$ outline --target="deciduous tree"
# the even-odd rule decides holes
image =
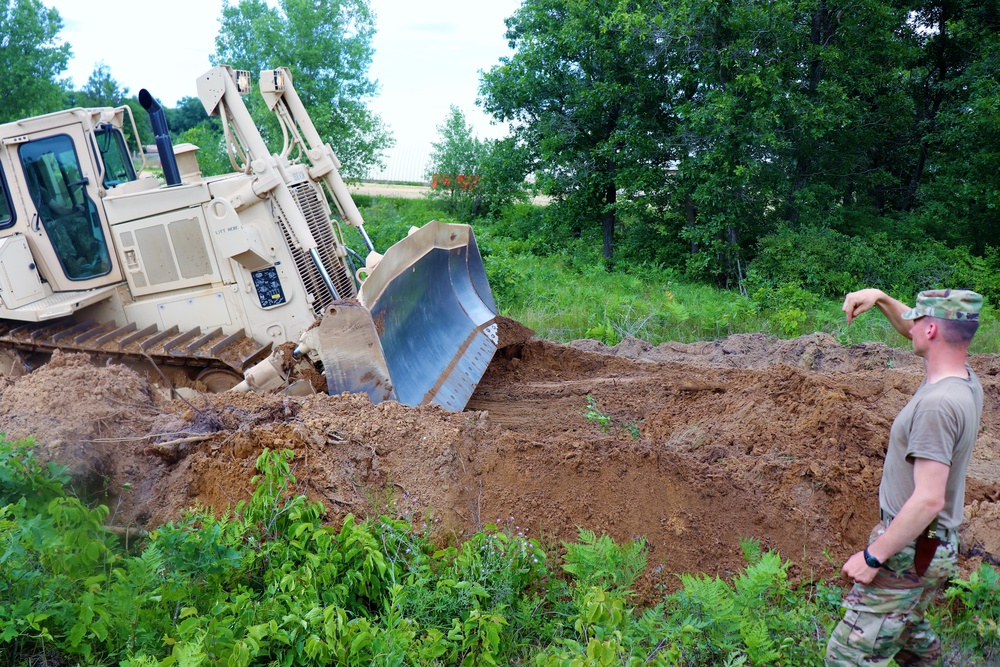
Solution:
[[[673,119],[670,107],[663,103],[671,74],[661,60],[661,53],[647,32],[637,29],[630,11],[619,11],[618,0],[527,0],[507,21],[507,37],[515,53],[484,74],[480,90],[483,106],[499,120],[510,122],[518,139],[531,151],[541,191],[556,197],[555,214],[566,219],[579,231],[596,221],[600,226],[603,258],[612,260],[615,234],[619,222],[620,200],[643,198],[647,184],[662,183],[674,151],[667,141]]]
[[[923,41],[918,70],[922,77],[914,79],[913,149],[908,171],[903,174],[906,187],[903,201],[908,220],[920,234],[930,235],[955,245],[963,243],[982,253],[1000,246],[1000,79],[1000,4],[994,0],[932,0],[914,3],[911,20]]]
[[[128,96],[129,88],[124,88],[111,76],[110,69],[104,62],[98,62],[79,94],[77,103],[82,106],[109,106],[113,107],[121,105]]]
[[[5,80],[0,89],[0,122],[6,122],[41,113],[57,110],[61,104],[61,88],[57,78],[66,68],[71,52],[69,44],[60,41],[57,36],[62,27],[61,17],[55,9],[44,6],[40,0],[0,0],[0,68]]]
[[[360,176],[379,161],[381,152],[391,146],[392,140],[379,117],[367,108],[366,103],[376,92],[377,84],[367,76],[373,52],[371,41],[374,32],[374,15],[366,0],[280,0],[275,7],[264,0],[226,0],[212,61],[255,72],[280,66],[289,66],[295,86],[322,137],[330,142],[344,166],[345,175]],[[265,128],[272,128],[270,114],[256,95],[247,98],[256,121]]]
[[[631,248],[644,248],[644,259],[665,260],[723,284],[739,284],[761,238],[827,228],[849,238],[882,235],[916,245],[929,236],[984,251],[1000,242],[1000,201],[995,179],[1000,163],[997,69],[1000,5],[994,0],[790,0],[718,2],[714,0],[527,0],[508,21],[508,39],[516,52],[484,75],[480,93],[488,111],[512,123],[518,139],[530,147],[543,189],[559,198],[554,210],[583,229],[601,214],[606,258],[621,220],[656,218],[657,243],[628,243]]]
[[[462,219],[469,220],[478,216],[497,216],[512,203],[528,199],[524,185],[527,169],[527,156],[524,146],[512,137],[500,140],[481,140],[475,136],[473,128],[467,124],[465,114],[453,104],[444,123],[438,127],[439,140],[433,143],[427,177],[432,183],[432,197],[446,197],[452,210]]]
[[[203,123],[211,121],[198,97],[188,96],[179,100],[175,108],[166,108],[165,112],[171,133],[181,134]]]
[[[437,127],[439,140],[432,143],[432,151],[426,177],[432,182],[432,196],[446,197],[450,207],[462,217],[467,218],[475,215],[477,193],[482,172],[483,162],[487,148],[485,144],[474,135],[472,127],[467,124],[465,115],[457,106],[452,105],[445,122]]]

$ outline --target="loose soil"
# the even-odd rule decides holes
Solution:
[[[113,509],[113,524],[149,528],[177,518],[184,509],[202,505],[220,512],[250,494],[255,460],[264,448],[293,450],[296,491],[324,503],[334,524],[347,515],[399,514],[434,523],[441,539],[457,539],[490,523],[525,532],[551,548],[578,536],[578,526],[622,540],[644,536],[648,542],[650,565],[640,585],[648,601],[660,585],[676,588],[675,573],[696,572],[725,575],[743,568],[739,538],[754,538],[793,562],[794,576],[835,577],[844,558],[862,545],[878,516],[877,492],[890,423],[922,380],[922,362],[910,353],[874,343],[845,347],[823,333],[785,341],[762,335],[739,335],[715,342],[651,345],[630,338],[612,349],[592,340],[563,345],[535,338],[521,325],[505,319],[500,329],[502,345],[464,412],[455,414],[435,407],[407,408],[393,402],[373,406],[365,396],[209,394],[186,390],[187,399],[168,400],[164,392],[124,366],[94,367],[85,356],[56,354],[49,363],[20,378],[0,378],[0,429],[13,439],[34,435],[43,456],[70,465],[78,489],[98,496]],[[1000,355],[976,355],[970,361],[983,383],[986,397],[983,424],[969,473],[962,539],[965,571],[1000,557]],[[589,396],[604,420],[586,416]]]

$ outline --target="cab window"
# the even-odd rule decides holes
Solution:
[[[87,280],[109,273],[111,269],[110,255],[97,210],[87,191],[88,178],[83,173],[72,139],[67,135],[57,135],[22,143],[18,150],[30,197],[35,207],[37,218],[50,241],[68,280]]]
[[[125,182],[133,181],[137,178],[134,166],[129,155],[122,132],[110,125],[102,125],[95,130],[95,140],[105,171],[103,181],[104,187],[111,188]]]
[[[7,184],[6,177],[0,165],[0,229],[4,229],[12,226],[16,220],[9,189]]]

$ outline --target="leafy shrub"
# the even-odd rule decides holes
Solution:
[[[809,319],[809,314],[815,311],[820,301],[818,296],[794,284],[784,284],[775,289],[758,288],[751,295],[753,301],[761,310],[773,312],[778,331],[784,337],[795,337],[805,332],[805,326]]]
[[[525,177],[529,170],[527,147],[512,137],[496,140],[489,140],[485,143],[486,151],[482,163],[482,174],[480,182],[478,214],[495,218],[507,213],[515,204],[527,202],[528,198],[525,181]]]
[[[950,634],[965,648],[979,654],[991,665],[1000,658],[1000,573],[986,563],[982,563],[977,571],[973,572],[967,580],[955,580],[945,592],[945,597],[950,600],[951,624]]]
[[[521,296],[520,289],[524,279],[521,259],[507,251],[493,252],[491,247],[480,244],[480,249],[483,254],[483,261],[488,281],[496,303],[501,312],[508,312],[511,307],[519,302]]]
[[[835,298],[862,287],[876,287],[909,301],[921,290],[947,287],[975,289],[991,300],[1000,297],[1000,257],[996,249],[988,248],[983,257],[973,256],[966,247],[951,248],[938,241],[923,239],[908,241],[891,238],[883,231],[865,237],[845,235],[828,228],[807,226],[799,228],[782,227],[759,241],[756,255],[748,270],[747,289],[752,293],[760,289],[772,290],[784,285],[794,285],[817,295]]]
[[[43,466],[35,460],[31,442],[8,443],[4,438],[0,443],[0,498],[6,504],[0,511],[0,598],[11,603],[0,605],[0,658],[9,650],[12,656],[41,655],[44,660],[52,645],[87,662],[108,640],[121,634],[122,620],[113,616],[114,606],[105,603],[101,594],[108,589],[108,572],[113,574],[120,557],[115,554],[116,538],[102,529],[109,510],[103,506],[90,509],[76,498],[65,495],[65,470],[51,464]]]
[[[823,664],[822,642],[809,639],[824,636],[824,626],[838,609],[832,605],[824,608],[821,600],[810,600],[811,604],[804,604],[803,596],[794,592],[787,579],[788,562],[784,562],[773,552],[761,553],[759,545],[743,541],[744,554],[755,560],[729,584],[718,577],[681,575],[683,589],[671,597],[676,604],[668,609],[669,618],[682,626],[681,642],[694,664],[817,665]]]
[[[569,619],[573,624],[576,637],[560,639],[555,646],[542,651],[536,656],[535,663],[538,667],[561,667],[565,665],[585,665],[589,667],[610,667],[620,665],[631,667],[647,664],[659,666],[667,664],[653,650],[643,657],[635,654],[638,647],[632,646],[633,635],[638,633],[630,610],[626,609],[622,600],[596,586],[584,590],[578,604],[578,612]]]
[[[37,511],[51,500],[63,495],[63,487],[70,479],[65,467],[52,462],[42,465],[35,459],[33,438],[11,443],[0,433],[0,506],[24,501],[26,512]]]
[[[750,265],[752,272],[747,289],[751,293],[781,285],[793,285],[817,294],[828,296],[841,295],[859,288],[859,281],[865,280],[865,274],[851,271],[874,260],[870,247],[865,244],[855,244],[854,240],[829,228],[807,227],[796,229],[782,227],[776,232],[761,239],[758,244],[757,255]]]
[[[199,168],[205,177],[231,173],[235,170],[231,163],[226,149],[225,139],[215,120],[207,120],[183,131],[176,143],[190,143],[200,147],[197,155]]]

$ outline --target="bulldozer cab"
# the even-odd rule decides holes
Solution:
[[[23,189],[27,194],[27,235],[37,249],[40,269],[54,291],[86,289],[119,281],[121,277],[113,262],[114,254],[110,245],[110,230],[99,204],[99,191],[136,178],[120,132],[108,126],[88,135],[80,122],[45,132],[36,132],[19,137],[11,158],[23,179]],[[96,166],[90,156],[95,152],[101,156]]]

